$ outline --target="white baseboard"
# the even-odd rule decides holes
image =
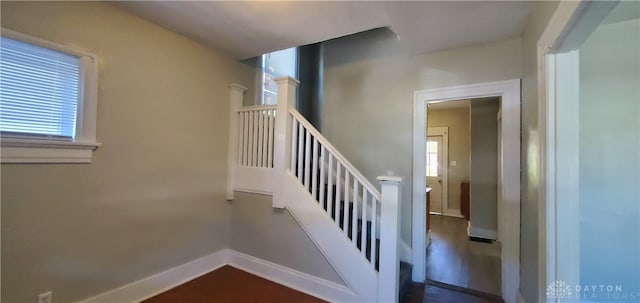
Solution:
[[[357,295],[348,287],[277,264],[229,249],[224,249],[219,251],[140,280],[81,301],[78,303],[111,303],[115,302],[124,303],[132,303],[142,301],[208,273],[225,265],[229,265],[288,287],[331,302],[349,302],[360,301]]]
[[[228,261],[229,265],[288,287],[330,302],[350,302],[359,301],[358,297],[349,287],[320,278],[268,261],[239,252],[233,250],[229,250]]]
[[[444,211],[444,215],[447,216],[453,217],[464,218],[460,210],[456,209],[448,209]]]
[[[224,249],[219,251],[178,266],[143,279],[106,292],[79,302],[84,303],[89,303],[138,302],[156,295],[200,276],[214,270],[226,265],[227,261],[228,249]]]
[[[399,257],[401,261],[408,263],[413,263],[412,254],[412,249],[404,240],[400,239],[399,242]]]
[[[496,240],[497,238],[497,232],[494,230],[485,229],[471,226],[469,226],[469,236],[474,237]]]

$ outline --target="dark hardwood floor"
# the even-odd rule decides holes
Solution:
[[[302,302],[307,302],[312,303],[324,301],[304,293],[289,288],[235,268],[230,266],[225,266],[158,295],[143,301],[145,303],[175,303],[179,302],[200,303],[223,302],[265,302],[289,302],[293,303]]]
[[[408,291],[400,301],[402,303],[495,303],[500,302],[500,300],[490,299],[470,294],[428,284],[412,283]]]
[[[143,301],[143,303],[174,303],[183,302],[196,303],[227,302],[231,303],[242,302],[254,302],[313,303],[326,302],[317,298],[243,271],[230,266],[225,266],[216,270],[162,293]],[[401,300],[402,303],[495,303],[496,301],[449,289],[428,284],[412,283]]]
[[[426,273],[427,279],[496,295],[501,295],[501,271],[500,246],[497,242],[489,243],[470,241],[467,235],[467,224],[465,219],[438,215],[430,215],[431,225],[431,243],[427,249],[427,256]]]

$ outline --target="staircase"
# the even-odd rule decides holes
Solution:
[[[299,113],[293,108],[297,80],[287,77],[276,80],[278,84],[278,106],[241,106],[245,88],[237,85],[230,85],[230,123],[227,199],[232,200],[234,190],[273,195],[273,208],[287,208],[341,277],[353,292],[351,298],[335,298],[340,301],[383,302],[397,302],[401,291],[409,284],[411,275],[411,264],[399,261],[399,210],[401,178],[390,176],[379,177],[381,188],[380,192],[317,130]]]

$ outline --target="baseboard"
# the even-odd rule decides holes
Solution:
[[[200,276],[214,270],[226,265],[227,261],[228,249],[224,249],[219,251],[178,266],[143,279],[81,301],[81,303],[91,303],[138,302],[156,295]]]
[[[359,301],[358,296],[350,289],[346,286],[342,285],[320,278],[268,261],[239,252],[233,250],[229,250],[228,261],[229,265],[288,287],[330,302],[350,302]]]
[[[474,237],[488,239],[496,240],[497,238],[497,232],[494,230],[485,229],[476,227],[474,227],[470,225],[468,230],[468,234],[470,237]]]
[[[271,262],[229,249],[224,249],[219,251],[134,282],[81,301],[78,303],[111,303],[115,302],[124,303],[129,303],[139,302],[171,289],[226,265],[232,266],[250,273],[330,302],[349,302],[360,301],[357,295],[348,287],[320,278]]]
[[[464,218],[464,216],[462,215],[460,210],[454,209],[448,209],[444,211],[443,215],[447,216],[460,218]]]
[[[519,303],[526,303],[526,302],[520,290],[521,289],[518,289],[516,302]]]
[[[399,257],[401,261],[408,263],[413,263],[412,254],[412,249],[404,240],[400,239],[399,242]]]

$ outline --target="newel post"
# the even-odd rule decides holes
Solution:
[[[228,163],[227,178],[226,199],[230,201],[234,199],[234,193],[233,191],[235,179],[235,168],[238,162],[238,115],[237,110],[242,106],[244,94],[247,88],[234,83],[229,85],[230,95],[229,118],[228,156],[227,157]]]
[[[402,181],[402,177],[392,176],[381,176],[377,178],[381,184],[380,247],[380,258],[378,286],[378,302],[399,302],[399,250],[398,248],[400,232],[399,223],[399,208],[401,195],[400,188]]]
[[[292,121],[289,114],[289,109],[295,107],[295,102],[296,88],[300,81],[288,76],[280,77],[274,79],[277,84],[277,101],[275,122],[274,131],[274,157],[273,161],[274,177],[272,208],[284,208],[286,203],[285,198],[285,173],[287,168],[287,164],[291,156],[291,143]]]

